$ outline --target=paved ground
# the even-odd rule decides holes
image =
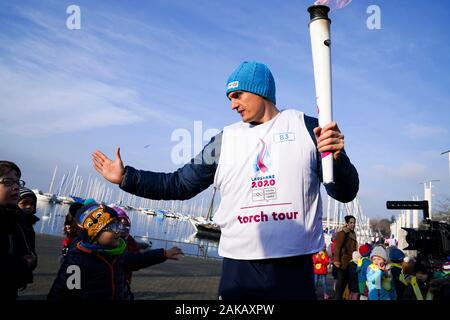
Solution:
[[[132,289],[135,295],[135,299],[160,299],[177,300],[181,299],[192,300],[196,300],[217,299],[217,292],[221,270],[221,261],[190,257],[183,257],[178,261],[170,261],[133,273]],[[40,234],[36,236],[36,244],[39,261],[38,266],[34,273],[34,283],[28,286],[26,290],[20,294],[20,299],[45,299],[55,277],[59,267],[59,257],[62,238],[54,236]]]

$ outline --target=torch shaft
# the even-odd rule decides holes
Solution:
[[[333,120],[332,111],[331,55],[330,26],[330,21],[326,15],[322,17],[315,15],[311,21],[309,26],[310,32],[315,84],[317,105],[319,116],[319,126],[322,128]],[[333,170],[333,156],[331,152],[322,153],[322,168],[323,184],[334,183]],[[318,8],[323,10],[323,6],[312,6],[309,10],[313,14],[314,9]]]

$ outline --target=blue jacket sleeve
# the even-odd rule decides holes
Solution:
[[[356,196],[359,189],[359,177],[357,171],[344,151],[343,151],[337,161],[333,161],[334,179],[334,183],[325,185],[326,190],[328,195],[337,200],[344,203],[352,201]],[[310,135],[317,147],[317,143],[313,129],[318,126],[318,119],[304,115],[304,117],[306,126]],[[317,156],[318,162],[317,164],[320,181],[323,181],[322,174],[321,157],[319,151]]]
[[[155,249],[153,250],[149,250],[142,252],[128,252],[124,253],[124,266],[125,270],[130,271],[136,271],[148,267],[152,265],[158,264],[166,261],[164,254],[164,249]]]
[[[213,183],[216,170],[220,155],[222,136],[222,132],[212,138],[199,154],[187,164],[173,173],[163,173],[139,170],[126,165],[124,178],[120,186],[121,189],[129,193],[142,197],[158,200],[182,200],[189,199],[206,189]]]

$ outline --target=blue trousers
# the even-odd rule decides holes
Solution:
[[[222,275],[219,287],[219,296],[224,300],[241,300],[245,299],[266,300],[316,300],[312,255],[302,255],[293,257],[258,260],[239,260],[224,258],[222,268]]]
[[[319,284],[321,284],[323,289],[324,293],[327,293],[328,292],[327,283],[327,275],[323,275],[315,274],[315,285],[317,289],[319,286]]]

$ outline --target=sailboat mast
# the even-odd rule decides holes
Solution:
[[[58,197],[62,192],[62,188],[64,184],[66,176],[66,174],[64,174],[61,181],[58,193],[57,194]]]
[[[55,167],[52,179],[50,185],[48,193],[51,194],[52,192],[53,187],[56,174],[57,170],[57,166],[55,166]]]
[[[68,195],[72,195],[74,192],[75,183],[77,178],[78,166],[77,164],[75,171],[73,175],[72,181],[72,185],[70,190],[70,194]]]

